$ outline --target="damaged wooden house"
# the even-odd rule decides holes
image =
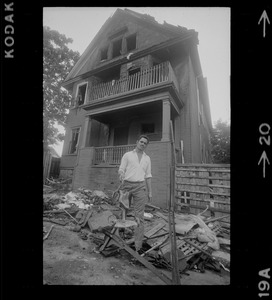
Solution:
[[[211,163],[210,144],[210,135],[212,127],[206,77],[203,77],[198,50],[198,33],[194,30],[166,23],[160,24],[150,15],[137,13],[129,9],[117,9],[115,13],[106,21],[82,55],[63,83],[63,87],[70,91],[73,99],[67,122],[66,133],[60,167],[60,177],[72,177],[73,190],[82,187],[101,190],[115,190],[119,184],[117,172],[122,155],[135,147],[136,140],[139,134],[147,134],[151,140],[146,152],[152,161],[152,175],[153,203],[161,207],[166,207],[169,196],[170,180],[171,148],[170,121],[172,121],[174,134],[177,163]]]

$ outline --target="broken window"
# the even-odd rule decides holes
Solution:
[[[145,123],[147,124],[142,124],[141,127],[141,133],[144,134],[148,134],[155,133],[155,124],[153,123]]]
[[[129,36],[126,38],[127,50],[128,52],[133,50],[136,49],[136,34],[136,33]]]
[[[122,45],[122,39],[120,39],[113,42],[112,58],[116,57],[121,55]]]
[[[107,47],[103,49],[101,51],[101,61],[108,59],[108,47]]]
[[[76,128],[72,129],[72,137],[70,142],[69,153],[70,154],[76,154],[78,147],[79,138],[80,128]]]
[[[85,84],[82,84],[78,86],[77,99],[77,104],[80,105],[84,104],[85,102],[86,93],[87,87],[87,83],[83,83]]]
[[[128,72],[129,76],[133,75],[141,71],[141,68],[137,67],[137,68],[130,69]]]

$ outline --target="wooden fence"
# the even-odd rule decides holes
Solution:
[[[197,214],[203,211],[207,206],[209,207],[205,215],[214,215],[215,217],[228,214],[230,215],[230,165],[218,164],[178,164],[176,168],[176,196],[178,207],[188,207],[191,213]],[[223,218],[221,222],[228,226],[230,222],[230,217]]]
[[[43,152],[43,183],[45,183],[46,179],[49,178],[54,177],[52,178],[57,178],[59,177],[60,169],[60,158],[54,157],[52,155],[49,150]]]

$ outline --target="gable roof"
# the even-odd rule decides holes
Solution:
[[[83,53],[78,61],[68,75],[62,85],[67,86],[71,81],[73,79],[79,76],[81,71],[84,67],[87,62],[97,48],[97,44],[103,35],[103,33],[110,28],[112,23],[113,19],[121,17],[128,16],[135,21],[148,26],[148,28],[152,27],[155,29],[162,31],[166,34],[169,34],[169,38],[176,38],[188,36],[188,32],[190,34],[197,35],[194,29],[189,30],[184,27],[171,25],[164,21],[163,24],[158,23],[155,18],[147,14],[141,14],[126,8],[123,10],[118,8],[112,16],[107,19]]]
[[[155,26],[160,29],[166,31],[177,34],[182,34],[186,31],[187,33],[188,29],[187,28],[179,26],[175,26],[166,22],[165,20],[163,24],[158,23],[153,16],[151,16],[147,14],[143,14],[133,11],[129,9],[125,8],[124,11],[125,12],[131,16],[133,16],[139,20],[139,21],[146,22],[150,25],[153,26]],[[118,9],[121,11],[123,10]]]

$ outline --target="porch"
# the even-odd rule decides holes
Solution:
[[[110,97],[115,97],[120,96],[124,94],[130,94],[134,92],[148,90],[155,88],[155,87],[170,84],[174,86],[175,91],[179,94],[179,87],[178,82],[172,67],[169,61],[168,61],[158,64],[150,68],[143,69],[138,72],[128,72],[129,75],[123,78],[115,79],[105,82],[94,85],[90,89],[89,97],[86,102],[85,105],[92,103],[93,101]]]
[[[102,147],[96,147],[94,148],[92,164],[95,165],[105,164],[114,165],[118,165],[121,163],[121,159],[122,157],[126,152],[131,151],[135,148],[135,144],[131,144],[133,145],[110,146]]]
[[[115,191],[120,184],[118,173],[118,168],[120,164],[122,156],[125,152],[133,150],[135,147],[135,142],[134,144],[115,146],[93,147],[87,147],[79,149],[77,164],[75,165],[73,179],[73,190],[82,187],[93,189],[103,190],[105,189]],[[153,190],[154,204],[164,206],[165,208],[169,194],[169,185],[170,171],[169,167],[171,155],[171,145],[170,141],[151,141],[146,150],[147,155],[149,155],[151,159],[152,171],[152,186]]]
[[[97,164],[101,163],[118,164],[123,154],[133,148],[139,135],[144,134],[149,137],[150,142],[170,141],[170,132],[169,123],[171,119],[174,124],[179,115],[173,104],[166,94],[157,99],[153,97],[151,102],[147,102],[145,98],[138,98],[136,103],[128,107],[121,107],[116,109],[108,110],[106,106],[104,112],[91,115],[86,115],[84,128],[80,143],[82,148],[89,147],[94,147],[95,153],[94,163]],[[143,104],[137,104],[142,100]]]

